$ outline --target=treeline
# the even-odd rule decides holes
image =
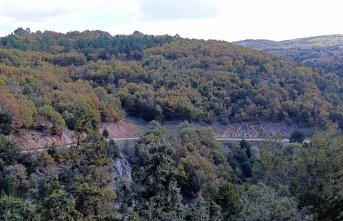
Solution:
[[[108,33],[103,31],[87,31],[81,32],[75,31],[64,34],[50,31],[43,32],[39,31],[31,33],[29,29],[18,28],[11,34],[5,37],[0,37],[0,46],[6,48],[13,48],[25,51],[35,51],[44,52],[55,55],[60,53],[67,54],[71,52],[76,52],[81,54],[88,60],[96,60],[101,59],[108,60],[113,58],[128,59],[142,59],[144,49],[169,43],[173,40],[173,37],[167,35],[163,36],[144,35],[136,30],[132,35],[118,35],[112,36]],[[58,63],[58,65],[68,65],[73,63]]]
[[[52,146],[47,152],[38,152],[34,154],[20,154],[18,146],[10,141],[5,136],[0,136],[0,219],[5,220],[62,220],[219,220],[251,221],[266,220],[341,220],[343,216],[342,210],[343,196],[342,192],[343,150],[341,132],[334,126],[330,126],[326,132],[317,132],[312,138],[311,144],[292,143],[283,147],[273,141],[267,141],[259,149],[244,140],[239,144],[231,144],[227,147],[221,147],[215,139],[214,134],[210,129],[193,129],[186,123],[182,124],[174,134],[169,132],[157,122],[150,122],[149,128],[134,147],[127,146],[120,150],[114,141],[106,142],[103,137],[95,133],[90,133],[82,141],[79,146],[58,150]],[[132,167],[132,182],[112,175],[113,169],[125,156]]]

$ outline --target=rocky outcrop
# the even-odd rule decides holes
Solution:
[[[310,137],[314,131],[314,127],[308,127],[300,126],[295,124],[291,124],[291,125],[283,123],[261,122],[257,122],[253,123],[234,123],[226,126],[222,126],[216,127],[214,129],[217,137],[222,138],[262,138],[266,136],[269,137],[281,136],[283,138],[288,138],[293,130],[300,130],[304,132],[307,137]]]

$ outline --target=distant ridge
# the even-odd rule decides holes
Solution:
[[[249,39],[241,41],[233,42],[234,44],[263,51],[279,56],[296,61],[304,63],[311,66],[319,71],[332,72],[337,74],[343,77],[343,34],[334,34],[332,35],[326,35],[309,37],[293,39],[291,40],[275,41],[263,39]]]

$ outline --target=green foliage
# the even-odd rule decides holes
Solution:
[[[207,202],[200,196],[191,206],[191,210],[189,216],[189,220],[194,221],[200,221],[198,220],[205,221],[209,221],[210,219],[209,203]]]
[[[305,138],[305,136],[303,132],[298,130],[296,130],[292,132],[289,139],[290,142],[295,142],[300,143],[300,144],[304,142]]]
[[[342,82],[337,76],[318,73],[306,67],[252,50],[235,46],[226,42],[193,40],[167,36],[149,36],[138,32],[126,36],[122,35],[112,36],[106,32],[96,31],[72,32],[65,34],[53,32],[27,32],[20,29],[19,33],[0,38],[0,70],[3,75],[1,83],[0,107],[12,119],[12,129],[28,128],[51,129],[49,124],[36,113],[46,105],[50,106],[62,116],[68,128],[75,129],[77,123],[79,132],[98,127],[99,121],[118,121],[124,117],[124,108],[126,113],[149,120],[165,121],[177,119],[210,123],[214,121],[220,121],[224,123],[261,120],[303,123],[309,125],[324,125],[329,117],[338,121],[342,100]],[[58,119],[59,124],[52,132],[59,133],[63,121]],[[88,120],[82,119],[84,114]]]
[[[284,147],[283,148],[277,147],[271,142],[266,142],[260,149],[260,155],[261,161],[254,165],[255,178],[262,178],[265,183],[272,186],[277,188],[282,185],[291,185],[292,179],[293,174],[295,169],[295,164],[297,160],[301,156],[304,149],[299,143],[291,143]]]
[[[213,198],[214,202],[222,208],[222,213],[226,219],[229,219],[233,217],[239,213],[240,207],[239,199],[240,197],[237,188],[232,184],[228,182],[225,182],[220,184],[218,189],[216,193],[214,194]]]
[[[110,220],[115,218],[115,211],[113,206],[113,202],[116,197],[116,193],[110,187],[112,180],[109,166],[112,162],[112,160],[107,154],[107,147],[106,143],[100,135],[93,133],[89,135],[78,149],[76,158],[72,159],[72,174],[69,175],[72,181],[71,192],[75,200],[75,207],[82,215],[85,220]]]
[[[185,121],[178,129],[178,134],[176,139],[178,140],[176,147],[178,147],[176,153],[180,159],[177,160],[178,166],[178,180],[182,194],[188,198],[194,199],[198,197],[200,192],[205,199],[209,199],[211,195],[215,192],[220,179],[232,180],[234,175],[231,168],[225,160],[224,154],[218,142],[216,141],[213,130],[204,128],[193,128]]]
[[[249,143],[245,142],[240,142],[240,146],[236,143],[231,143],[227,144],[227,146],[230,150],[230,152],[227,157],[227,161],[230,165],[234,171],[236,175],[237,176],[241,179],[244,180],[252,177],[252,167],[255,160],[256,159],[251,156],[251,152],[252,148]],[[244,148],[241,147],[241,145],[245,147],[248,147],[248,149]]]
[[[239,217],[243,220],[247,221],[270,220],[290,220],[299,221],[312,220],[311,216],[307,215],[305,212],[298,209],[296,199],[287,195],[285,195],[281,192],[278,192],[262,183],[255,185],[249,186],[243,191],[241,200],[240,205],[241,205],[241,209],[239,213]]]
[[[155,108],[155,112],[154,116],[155,114],[154,120],[158,121],[158,122],[162,123],[164,119],[163,112],[163,110],[160,105],[156,104],[154,110]]]
[[[12,122],[10,118],[6,113],[0,112],[0,134],[7,135],[9,135],[10,134],[12,129],[11,126]]]
[[[60,221],[81,221],[81,213],[75,209],[75,200],[69,197],[68,196],[66,192],[62,190],[56,190],[51,194],[47,197],[43,199],[42,206],[42,208],[40,212],[42,219],[42,220],[47,221],[53,220]]]
[[[101,99],[101,117],[102,121],[112,122],[113,121],[117,121],[123,118],[124,118],[124,113],[122,109],[121,108],[120,100],[110,95],[104,95]]]
[[[4,167],[15,163],[18,158],[19,154],[19,148],[16,143],[15,143],[11,141],[6,137],[5,136],[0,134],[0,170],[3,170]]]
[[[112,158],[112,159],[116,159],[120,157],[120,151],[118,146],[116,142],[112,139],[110,139],[107,144],[107,152],[108,156]]]
[[[154,121],[149,124],[149,129],[138,144],[136,149],[139,160],[136,166],[133,178],[139,189],[138,193],[140,197],[138,198],[141,202],[140,209],[140,214],[144,219],[151,220],[182,220],[185,215],[184,207],[181,202],[182,198],[176,182],[176,170],[171,156],[174,152],[173,148],[167,139],[164,129],[158,122]]]
[[[286,185],[294,196],[298,198],[300,207],[308,207],[318,220],[340,220],[343,215],[340,207],[343,201],[343,196],[340,187],[343,183],[341,178],[343,154],[342,149],[342,135],[336,126],[330,125],[326,132],[318,132],[312,137],[311,144],[307,146],[294,143],[290,144],[283,148],[277,148],[270,143],[265,145],[261,148],[261,164],[256,164],[256,176],[263,180],[269,185],[277,188]]]
[[[131,35],[122,35],[112,36],[108,33],[100,31],[69,32],[65,35],[63,34],[49,31],[32,33],[18,29],[14,32],[19,34],[16,34],[0,38],[0,45],[7,48],[14,48],[22,50],[44,51],[53,54],[64,52],[68,52],[64,55],[51,56],[47,57],[47,61],[51,62],[58,65],[65,65],[72,64],[79,65],[84,63],[86,59],[88,60],[92,60],[116,58],[141,59],[142,57],[143,49],[171,42],[173,37],[169,36],[151,36],[136,32]],[[76,51],[80,53],[75,54]]]
[[[225,164],[226,160],[223,154],[218,151],[214,151],[213,154],[213,161],[215,165],[218,165]]]
[[[15,33],[0,39],[0,133],[9,135],[11,130],[34,129],[59,134],[67,127],[75,131],[79,142],[77,146],[63,149],[53,147],[47,152],[38,152],[31,154],[21,154],[17,145],[4,136],[0,135],[0,211],[1,220],[226,220],[311,220],[310,212],[316,220],[342,220],[342,136],[336,127],[328,127],[327,132],[317,132],[312,139],[311,144],[301,145],[303,138],[297,135],[290,140],[299,141],[283,146],[271,140],[258,147],[245,142],[223,145],[217,142],[213,130],[200,127],[194,129],[187,121],[171,133],[160,122],[177,119],[209,123],[220,121],[224,124],[247,121],[278,121],[297,124],[325,126],[329,118],[340,123],[342,119],[342,81],[335,75],[315,72],[310,68],[256,51],[234,46],[226,42],[183,39],[179,37],[144,35],[138,32],[127,36],[113,36],[101,31],[72,32],[65,34],[50,32],[32,32],[19,28]],[[106,142],[107,132],[98,135],[100,121],[114,122],[123,118],[125,113],[151,121],[146,132],[132,149],[125,147],[121,150],[113,140]],[[132,175],[132,179],[124,177],[113,177],[115,167],[126,170],[124,176]],[[241,183],[248,183],[239,189]]]
[[[102,135],[106,138],[110,137],[109,136],[109,133],[107,129],[108,128],[104,128],[103,133],[102,131]]]
[[[342,207],[343,199],[342,186],[343,182],[341,174],[343,173],[342,162],[343,164],[343,137],[338,129],[336,125],[330,125],[327,131],[318,132],[312,137],[310,148],[304,148],[303,154],[300,156],[295,165],[294,180],[291,190],[300,200],[300,204],[304,206],[311,206],[313,211],[317,215],[319,220],[339,220],[343,218]]]
[[[51,129],[53,133],[57,133],[58,134],[62,133],[62,132],[65,127],[65,122],[63,118],[58,112],[54,110],[52,106],[48,105],[46,105],[38,109],[38,113],[43,116],[47,118],[51,123],[52,121],[52,127]]]
[[[0,199],[0,218],[1,220],[12,221],[37,221],[41,220],[38,214],[37,213],[37,206],[28,201],[13,197],[9,196],[2,196]]]
[[[244,149],[248,150],[251,146],[251,144],[247,141],[243,139],[242,139],[240,143],[240,147],[243,149]]]
[[[27,175],[26,168],[21,164],[17,164],[13,165],[10,165],[5,167],[3,173],[3,177],[1,177],[0,182],[1,180],[0,188],[2,193],[9,195],[16,196],[26,196],[29,188],[28,176]]]

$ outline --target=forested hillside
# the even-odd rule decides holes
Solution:
[[[257,49],[296,61],[302,62],[313,67],[318,71],[323,72],[332,72],[338,74],[342,79],[343,75],[343,35],[329,35],[325,36],[320,36],[281,41],[257,40],[247,40],[236,42],[234,44]]]
[[[65,34],[53,32],[32,32],[28,29],[19,28],[9,35],[0,39],[0,220],[13,221],[114,221],[118,220],[167,221],[218,221],[223,220],[243,221],[278,220],[283,221],[342,220],[343,196],[342,189],[343,139],[339,126],[343,127],[342,91],[342,81],[336,74],[317,72],[308,67],[254,50],[241,47],[222,41],[187,39],[176,36],[151,36],[136,32],[131,35],[112,35],[101,31],[70,32]],[[193,128],[189,122],[226,124],[257,121],[277,122],[285,124],[322,127],[313,136],[310,143],[302,143],[305,135],[300,131],[295,131],[290,144],[281,144],[277,137],[258,144],[253,144],[243,140],[239,143],[218,143],[212,128]],[[60,136],[67,127],[77,135],[77,142],[63,147],[48,144],[43,151],[22,151],[21,143],[15,143],[11,138],[22,131],[40,131],[47,136]],[[99,131],[100,122],[110,123],[123,119],[128,115],[151,122],[137,142],[108,140],[109,131]],[[186,120],[174,130],[167,130],[163,123],[172,120]],[[334,125],[330,120],[339,122]]]
[[[307,67],[253,50],[235,46],[226,42],[183,39],[178,36],[151,36],[136,32],[129,36],[122,35],[112,36],[105,32],[98,31],[72,32],[65,34],[50,32],[39,32],[32,33],[28,30],[17,29],[14,33],[0,39],[0,73],[1,93],[0,97],[1,113],[1,130],[6,134],[21,128],[31,128],[50,131],[59,134],[66,126],[81,133],[98,127],[100,121],[115,121],[124,117],[124,113],[149,120],[173,120],[178,119],[208,123],[219,121],[223,123],[264,120],[309,125],[324,125],[328,119],[342,121],[342,82],[337,75],[318,73]]]
[[[125,144],[120,146],[112,140],[106,142],[102,136],[91,132],[78,146],[62,149],[51,146],[46,151],[26,154],[20,152],[20,147],[0,134],[0,219],[11,221],[62,221],[69,220],[73,221],[158,220],[201,220],[205,221],[216,220],[253,221],[266,220],[290,220],[294,221],[317,220],[343,220],[342,208],[343,198],[342,190],[343,138],[336,126],[330,126],[326,132],[317,132],[312,138],[311,145],[292,143],[283,147],[273,141],[267,141],[262,146],[257,147],[243,140],[240,144],[230,143],[223,146],[217,142],[211,129],[194,129],[187,123],[182,124],[175,133],[171,133],[154,120],[136,145]]]

